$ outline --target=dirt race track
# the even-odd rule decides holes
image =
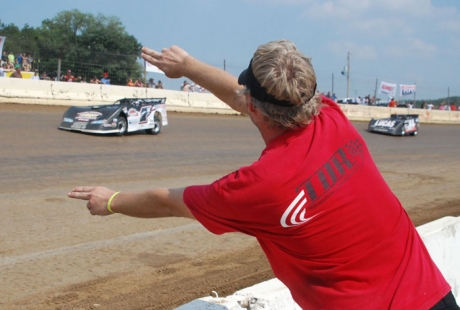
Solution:
[[[83,201],[68,199],[66,195],[75,185],[104,185],[121,191],[138,190],[156,186],[178,187],[209,182],[257,159],[264,144],[248,117],[236,116],[196,115],[169,113],[169,124],[158,137],[140,133],[121,137],[89,135],[58,130],[57,126],[66,107],[0,104],[0,297],[0,309],[170,309],[215,291],[221,296],[231,295],[234,291],[274,277],[265,258],[254,239],[238,234],[214,236],[195,221],[184,219],[138,219],[115,215],[107,217],[94,217],[89,214]],[[394,137],[367,133],[367,123],[354,123],[364,137],[381,171],[417,226],[441,217],[460,215],[460,126],[422,124],[418,137]]]

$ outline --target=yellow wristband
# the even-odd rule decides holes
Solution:
[[[108,201],[107,205],[107,209],[110,211],[108,212],[115,213],[111,208],[111,203],[115,196],[121,192],[115,192],[110,198]]]

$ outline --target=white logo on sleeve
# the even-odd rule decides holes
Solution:
[[[283,227],[293,227],[298,225],[303,224],[315,217],[319,213],[305,219],[306,210],[304,207],[307,201],[304,190],[302,190],[292,202],[286,210],[283,215],[280,222]]]

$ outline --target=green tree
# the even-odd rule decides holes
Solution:
[[[52,72],[56,70],[58,65],[58,59],[61,59],[62,70],[71,69],[74,75],[85,76],[89,79],[94,76],[100,78],[104,72],[108,72],[112,84],[124,85],[129,77],[142,76],[142,69],[137,60],[140,53],[141,45],[134,36],[128,34],[118,17],[107,17],[100,14],[96,16],[84,13],[77,10],[59,12],[53,19],[47,19],[42,22],[42,26],[38,29],[35,39],[39,50],[40,68]]]
[[[0,35],[3,36],[7,37],[7,39],[4,44],[3,49],[4,52],[5,50],[8,54],[12,52],[16,55],[20,52],[20,48],[21,48],[20,44],[19,39],[21,32],[19,28],[13,24],[6,25],[2,23],[0,25]]]

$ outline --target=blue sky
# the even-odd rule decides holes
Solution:
[[[202,61],[223,68],[236,76],[246,68],[253,53],[259,45],[273,40],[286,39],[293,41],[304,54],[310,56],[316,71],[319,90],[325,92],[334,90],[339,98],[347,96],[347,78],[340,74],[347,62],[347,54],[350,53],[350,84],[349,93],[350,97],[373,95],[377,84],[383,81],[396,84],[417,84],[416,99],[434,99],[448,96],[460,96],[460,0],[454,0],[301,0],[172,0],[168,1],[146,0],[77,0],[21,0],[20,5],[2,5],[0,20],[6,24],[12,23],[21,28],[26,24],[37,28],[44,19],[52,18],[61,11],[77,9],[85,13],[101,14],[119,17],[128,32],[136,37],[141,44],[157,50],[174,45],[180,46]],[[158,74],[149,73],[157,80],[161,79],[167,88],[178,89],[183,79],[171,80]],[[378,97],[385,99],[386,95],[376,93]],[[410,100],[414,96],[398,97]]]

